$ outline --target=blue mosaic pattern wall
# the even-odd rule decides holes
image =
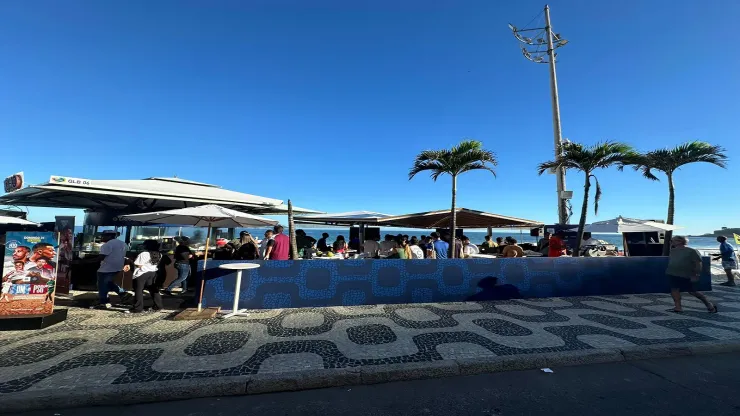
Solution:
[[[668,258],[664,257],[635,257],[563,258],[461,259],[417,260],[370,260],[254,261],[262,267],[243,271],[239,308],[258,309],[324,306],[440,302],[495,299],[516,297],[531,298],[649,293],[667,293],[670,289],[665,273]],[[217,268],[221,264],[237,261],[208,261],[203,305],[232,309],[236,272]],[[711,290],[709,258],[704,258],[704,271],[698,286],[699,291]],[[482,280],[489,277],[497,278],[497,285],[491,289],[490,279]],[[202,260],[199,264],[198,279],[203,266]]]

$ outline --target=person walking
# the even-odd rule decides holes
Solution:
[[[728,281],[719,284],[723,286],[736,286],[735,277],[738,273],[738,262],[736,253],[734,248],[727,242],[727,238],[724,236],[718,236],[717,240],[720,244],[719,248],[720,252],[719,256],[715,257],[715,260],[721,259],[721,263],[727,277]]]
[[[193,257],[193,253],[189,246],[189,238],[184,236],[179,237],[179,243],[174,252],[175,268],[177,271],[177,278],[165,289],[165,294],[169,295],[173,295],[173,290],[179,286],[182,286],[182,293],[187,292],[187,280],[191,273],[191,269],[190,262]]]
[[[140,313],[144,311],[143,292],[145,288],[150,294],[154,303],[153,310],[157,311],[163,309],[162,300],[159,293],[159,289],[156,284],[158,267],[163,256],[159,251],[159,243],[155,240],[146,240],[143,244],[144,251],[138,255],[134,262],[135,270],[133,274],[133,279],[135,294],[135,302],[133,307],[129,312],[136,313]]]
[[[709,301],[704,295],[696,290],[696,283],[698,283],[702,269],[702,259],[700,253],[695,249],[688,247],[689,240],[683,236],[674,236],[671,240],[671,249],[666,274],[670,281],[671,291],[671,295],[674,301],[674,308],[667,310],[671,312],[683,313],[681,302],[681,292],[684,291],[694,296],[704,303],[710,313],[717,313],[717,306]]]
[[[111,306],[109,296],[109,292],[114,292],[118,294],[123,304],[130,300],[132,296],[114,282],[116,275],[121,271],[128,271],[129,267],[126,263],[125,255],[127,247],[124,242],[116,238],[117,234],[115,230],[107,230],[102,232],[101,239],[104,243],[101,247],[99,257],[101,263],[97,273],[97,281],[99,300],[98,309],[109,309]]]

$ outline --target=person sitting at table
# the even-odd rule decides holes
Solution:
[[[551,236],[549,240],[548,251],[548,257],[560,257],[566,254],[565,232],[558,230],[555,234]]]
[[[463,235],[461,241],[462,239],[462,244],[463,258],[467,258],[471,257],[471,255],[475,254],[479,254],[480,250],[479,249],[476,245],[472,244],[468,236]]]
[[[301,251],[308,249],[310,250],[317,241],[312,237],[308,236],[304,230],[300,229],[295,231],[296,235],[296,241],[297,249],[300,255]]]
[[[548,255],[551,235],[551,233],[546,231],[547,232],[544,232],[543,238],[538,241],[537,244],[536,251],[540,252],[542,255],[546,257]]]
[[[486,235],[483,242],[482,246],[487,249],[491,248],[495,248],[498,247],[498,244],[494,241],[490,235]]]
[[[347,243],[343,235],[338,235],[337,238],[333,244],[333,251],[336,253],[346,253],[348,248]]]
[[[507,243],[504,248],[502,252],[503,257],[523,257],[524,253],[523,249],[517,245],[517,240],[511,237],[507,237]]]
[[[232,243],[227,243],[217,248],[214,252],[213,259],[216,260],[229,260],[233,259],[234,255],[234,247]]]
[[[316,245],[316,248],[320,251],[324,252],[328,252],[329,251],[329,247],[327,243],[327,239],[328,239],[330,235],[329,234],[324,232],[323,234],[322,232],[322,238],[319,239]]]
[[[399,236],[396,240],[398,247],[392,249],[391,254],[388,258],[412,259],[412,252],[407,240],[403,236]]]
[[[497,237],[496,240],[496,246],[497,244],[496,251],[499,255],[500,254],[502,253],[504,248],[506,244],[506,240],[505,239],[501,237]]]

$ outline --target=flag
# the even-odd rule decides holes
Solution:
[[[734,239],[736,244],[740,245],[740,235],[736,234],[737,233],[733,233]]]

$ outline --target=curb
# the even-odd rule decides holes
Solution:
[[[375,366],[334,369],[322,369],[277,373],[265,373],[254,375],[151,382],[133,384],[107,385],[89,388],[29,390],[0,395],[0,413],[89,406],[124,405],[198,398],[271,393],[333,387],[374,384],[398,381],[473,375],[499,372],[617,362],[649,359],[740,352],[740,340],[664,344],[608,349],[596,349],[508,356],[486,356],[413,363],[379,365]]]

